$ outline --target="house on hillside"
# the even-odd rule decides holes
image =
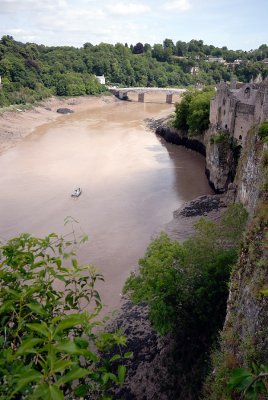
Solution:
[[[101,84],[105,85],[106,80],[104,75],[100,76],[96,76],[96,77]]]
[[[198,75],[199,71],[199,67],[194,66],[196,67],[191,67],[190,71],[191,75],[195,76]]]
[[[207,61],[210,63],[214,63],[213,62],[225,64],[226,62],[223,58],[223,57],[210,56]]]

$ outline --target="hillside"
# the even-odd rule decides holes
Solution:
[[[101,93],[105,88],[93,77],[104,75],[108,83],[126,86],[156,86],[160,87],[175,86],[193,86],[199,84],[213,85],[222,79],[226,81],[235,78],[243,82],[258,78],[260,74],[264,79],[268,74],[268,64],[264,61],[268,56],[268,46],[264,44],[257,49],[252,51],[230,50],[226,47],[219,48],[211,45],[205,45],[202,40],[192,40],[187,43],[178,40],[175,44],[169,39],[165,39],[162,44],[151,45],[139,43],[132,45],[118,43],[114,45],[106,43],[101,43],[95,46],[88,42],[81,48],[77,48],[66,46],[50,47],[33,43],[22,43],[15,40],[10,36],[3,36],[0,42],[0,75],[2,79],[2,89],[0,93],[0,106],[5,106],[11,104],[22,104],[35,101],[53,94],[60,96],[71,96]]]

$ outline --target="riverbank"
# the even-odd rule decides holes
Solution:
[[[5,151],[14,146],[21,141],[36,128],[44,124],[55,121],[59,118],[63,118],[63,114],[58,113],[56,109],[63,108],[68,108],[76,112],[94,109],[103,107],[109,103],[120,101],[113,96],[102,96],[98,97],[94,96],[80,96],[78,97],[65,98],[53,97],[49,98],[28,109],[13,106],[5,109],[0,109],[0,154]]]

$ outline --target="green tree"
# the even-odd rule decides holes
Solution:
[[[187,124],[189,128],[189,132],[192,134],[200,134],[204,132],[208,128],[209,124],[209,120],[210,100],[214,93],[214,90],[198,92],[193,96],[189,105],[189,113],[187,119]]]
[[[187,120],[189,113],[190,104],[192,100],[194,95],[194,91],[187,91],[185,94],[184,92],[181,102],[175,104],[175,117],[173,121],[173,124],[175,128],[183,130],[187,130],[188,129],[188,125]]]
[[[214,338],[220,328],[223,321],[228,291],[228,280],[231,267],[237,258],[237,250],[247,219],[247,213],[241,205],[231,205],[227,210],[218,225],[212,222],[201,219],[196,225],[196,233],[182,244],[171,240],[166,234],[162,234],[150,244],[144,258],[139,261],[140,268],[138,274],[132,274],[125,284],[124,291],[130,293],[131,299],[135,302],[146,300],[149,305],[149,315],[154,326],[162,335],[182,325],[187,332],[187,329],[206,332],[210,338]]]

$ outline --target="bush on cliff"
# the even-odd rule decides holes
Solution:
[[[262,140],[267,141],[268,135],[268,121],[266,121],[262,123],[259,127],[258,134]]]
[[[124,291],[129,293],[131,298],[135,302],[146,300],[149,306],[149,316],[154,327],[161,335],[171,331],[173,339],[172,354],[172,367],[170,367],[170,374],[176,374],[177,380],[177,398],[198,399],[203,381],[208,371],[209,361],[209,353],[212,345],[217,342],[218,332],[224,322],[230,272],[237,258],[238,246],[247,218],[247,213],[241,205],[236,204],[229,207],[219,224],[202,219],[197,223],[195,234],[182,244],[171,240],[167,235],[163,233],[151,243],[144,257],[140,261],[140,273],[131,275],[125,285]]]
[[[207,129],[209,125],[209,121],[210,99],[214,93],[214,89],[208,88],[201,91],[194,91],[186,92],[183,96],[181,102],[175,105],[175,117],[173,123],[175,128],[182,130],[187,131],[192,135],[198,135],[203,133]]]
[[[163,233],[151,243],[144,257],[140,261],[140,267],[139,274],[132,274],[125,284],[124,291],[130,293],[131,299],[135,302],[146,300],[149,305],[149,311],[151,320],[156,329],[162,334],[172,330],[188,328],[197,332],[204,331],[211,337],[216,335],[223,322],[228,291],[228,281],[231,267],[236,261],[238,245],[247,219],[247,213],[241,205],[235,204],[228,208],[218,225],[202,218],[196,225],[196,231],[194,235],[182,244],[171,240],[167,235]]]

